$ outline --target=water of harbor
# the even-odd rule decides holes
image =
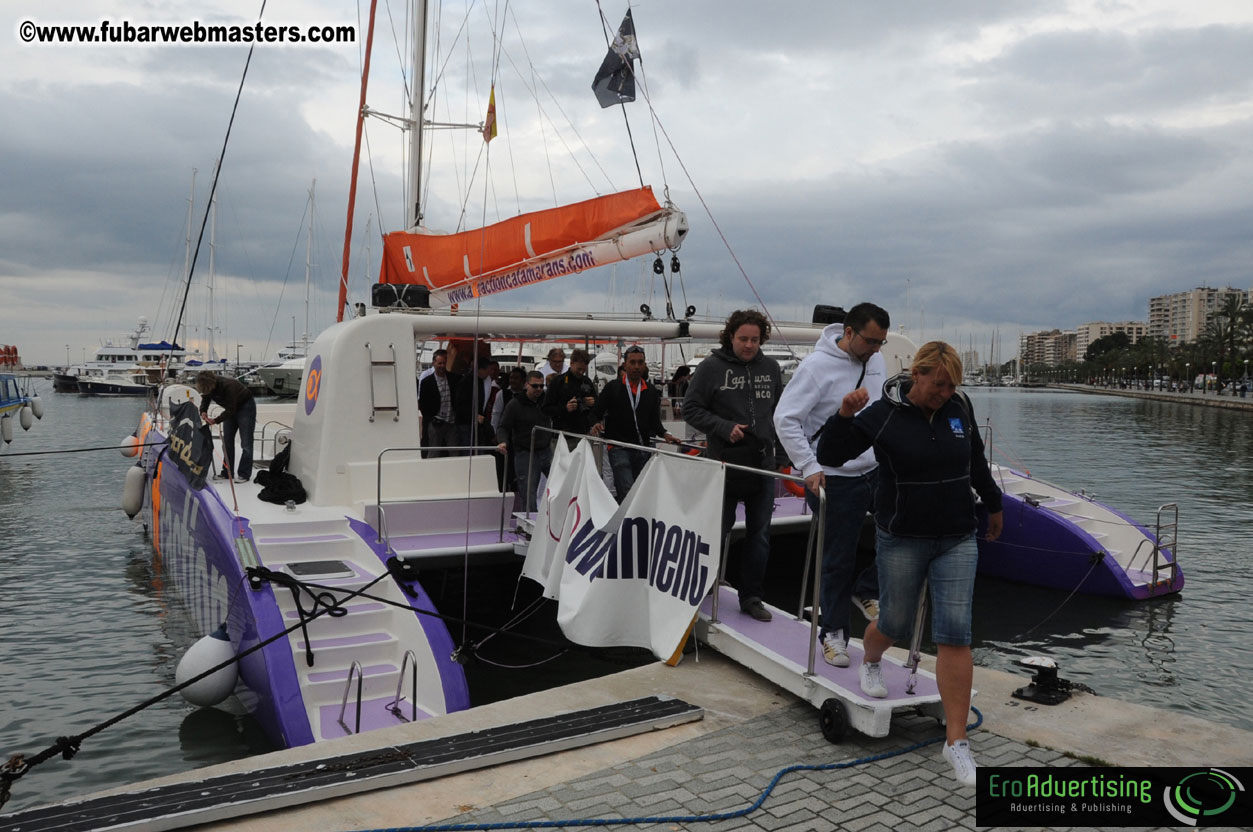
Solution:
[[[978,582],[974,618],[976,662],[1009,671],[1020,656],[1046,654],[1060,661],[1062,676],[1086,684],[1102,694],[1253,730],[1253,719],[1242,706],[1253,674],[1246,583],[1253,561],[1253,415],[1185,405],[1037,390],[970,390],[980,422],[992,419],[995,447],[1008,450],[1035,475],[1090,493],[1146,523],[1162,503],[1180,503],[1180,555],[1188,583],[1182,595],[1141,604],[1093,598],[984,579]],[[182,611],[152,568],[150,543],[118,508],[126,461],[115,451],[17,458],[12,452],[114,445],[136,425],[143,403],[125,399],[89,399],[54,393],[43,383],[46,417],[0,454],[0,703],[0,759],[41,751],[58,736],[80,733],[166,689],[173,681],[175,663],[191,639]],[[16,783],[5,812],[270,750],[253,721],[214,710],[196,711],[174,696],[87,740],[74,761],[50,760]],[[476,701],[501,698],[600,674],[640,662],[638,654],[570,652],[538,667],[512,671],[497,665],[531,665],[556,655],[545,642],[522,643],[499,638],[485,644],[469,674]],[[511,574],[473,568],[468,595],[460,572],[427,584],[445,612],[500,623],[510,615],[516,585]],[[536,636],[550,636],[542,613],[524,625]],[[796,547],[785,542],[773,556],[782,565]]]

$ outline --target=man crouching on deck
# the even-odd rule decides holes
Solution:
[[[998,539],[1003,525],[1002,495],[990,472],[968,397],[955,391],[962,380],[962,363],[952,346],[935,340],[922,346],[915,356],[909,378],[898,376],[884,385],[882,398],[865,408],[869,392],[862,387],[845,395],[839,410],[826,423],[816,451],[819,464],[837,466],[873,447],[881,468],[875,498],[876,547],[880,586],[880,617],[864,631],[864,660],[858,671],[861,689],[868,697],[885,698],[888,694],[879,663],[888,646],[909,634],[924,581],[929,583],[932,614],[932,636],[938,647],[936,678],[946,719],[947,742],[942,752],[961,785],[975,786],[976,766],[966,737],[973,673],[970,618],[978,553],[974,535],[978,525],[972,486],[988,510],[987,540]]]

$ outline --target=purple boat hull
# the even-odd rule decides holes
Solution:
[[[147,476],[145,506],[158,566],[187,611],[199,637],[225,623],[236,652],[241,653],[282,632],[295,622],[285,621],[270,584],[251,589],[238,546],[257,551],[248,519],[235,516],[214,487],[194,491],[180,470],[169,459],[168,445],[146,447],[142,460]],[[279,638],[241,659],[235,695],[277,745],[285,748],[315,742],[288,636]],[[463,670],[450,660],[440,673],[448,711],[468,709],[470,700]],[[415,613],[437,656],[450,656],[453,648],[452,638],[441,620]],[[373,530],[360,522],[350,522],[350,527],[384,563],[387,555],[375,544]],[[436,608],[424,591],[414,582],[413,606],[425,609]],[[147,436],[147,443],[164,438],[154,429]],[[381,727],[363,720],[362,728]]]
[[[978,540],[980,573],[1019,582],[1093,595],[1141,600],[1180,591],[1184,585],[1183,570],[1177,567],[1160,570],[1155,585],[1151,572],[1127,571],[1094,536],[1064,516],[1031,503],[1016,495],[1005,493],[1004,498],[1004,529],[998,541],[985,540],[986,515],[981,512]],[[1146,528],[1108,506],[1101,506],[1142,532],[1151,547],[1157,540]],[[1162,559],[1174,563],[1174,553],[1169,549],[1161,548]]]

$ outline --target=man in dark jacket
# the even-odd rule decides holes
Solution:
[[[453,395],[460,380],[460,375],[447,371],[447,350],[440,349],[434,353],[432,361],[432,372],[421,379],[418,386],[418,405],[422,420],[422,436],[423,444],[433,449],[438,449],[453,446],[457,443],[453,409]],[[425,453],[432,457],[448,456],[451,452],[432,450]]]
[[[682,416],[687,423],[707,435],[709,457],[771,471],[775,465],[774,409],[784,386],[778,362],[762,353],[760,348],[769,338],[770,326],[763,314],[755,310],[737,310],[730,315],[720,335],[721,346],[697,366],[682,404]],[[742,500],[745,507],[745,534],[738,586],[741,610],[758,620],[767,621],[773,617],[763,604],[765,574],[769,553],[770,522],[774,503],[773,480],[728,470],[723,501],[723,533],[725,538],[734,523],[736,504]]]
[[[596,403],[596,391],[594,383],[586,376],[590,357],[584,349],[574,349],[570,356],[570,368],[552,381],[542,407],[551,420],[554,428],[576,434],[587,435],[594,420],[591,412]],[[571,439],[571,448],[577,440]]]
[[[592,410],[593,417],[596,421],[591,430],[593,435],[601,435],[608,440],[649,447],[654,436],[662,436],[666,442],[677,444],[679,440],[666,431],[662,423],[660,412],[661,394],[658,388],[646,382],[647,365],[644,349],[637,345],[628,348],[624,354],[625,370],[623,378],[612,380],[606,384]],[[608,451],[617,500],[621,503],[649,459],[648,452],[632,448],[616,447],[611,444]]]
[[[227,479],[234,471],[237,482],[248,482],[251,478],[256,411],[255,400],[247,386],[232,378],[219,376],[211,371],[200,371],[196,377],[196,386],[201,396],[199,411],[206,423],[211,425],[218,421],[222,424],[223,447],[226,464],[224,469],[216,475],[216,479]],[[207,417],[207,410],[211,402],[223,407],[223,412],[216,420]],[[240,456],[238,469],[235,465],[235,436],[240,433]]]
[[[524,511],[534,512],[538,503],[536,491],[540,474],[547,474],[552,460],[552,433],[535,432],[535,427],[551,427],[551,421],[541,408],[540,402],[544,395],[544,377],[539,371],[532,371],[526,375],[525,393],[513,397],[504,409],[497,434],[497,450],[502,454],[512,452],[517,481],[524,484]]]
[[[495,380],[495,370],[498,366],[486,358],[478,358],[472,373],[468,371],[456,389],[453,402],[454,418],[457,428],[457,444],[466,448],[473,446],[492,446],[494,438],[494,425],[498,423],[503,403],[499,396],[500,390]],[[459,453],[470,454],[468,449]]]

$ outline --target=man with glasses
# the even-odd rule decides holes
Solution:
[[[878,575],[873,562],[854,578],[859,537],[877,484],[877,462],[872,448],[837,468],[818,464],[816,453],[818,438],[827,419],[838,410],[845,395],[862,387],[870,393],[867,406],[880,398],[886,375],[886,363],[878,351],[886,342],[890,320],[887,311],[871,303],[860,303],[848,311],[843,322],[825,327],[812,353],[802,360],[780,399],[773,418],[779,441],[806,484],[806,499],[812,510],[818,510],[817,492],[820,485],[826,490],[820,611],[820,628],[824,661],[836,667],[847,667],[850,663],[847,647],[850,631],[850,608],[855,602],[869,621],[878,616]]]
[[[587,435],[593,422],[591,412],[596,403],[596,386],[587,375],[590,356],[584,349],[576,349],[571,352],[568,370],[555,378],[546,392],[543,407],[556,429],[577,435]],[[569,437],[569,445],[572,450],[577,443],[577,439]],[[598,467],[601,459],[601,455],[598,449],[596,455]]]
[[[561,375],[569,370],[569,365],[566,359],[565,349],[559,346],[549,349],[546,363],[537,369],[545,380],[551,375]]]
[[[503,455],[511,450],[517,481],[523,483],[524,511],[535,512],[537,504],[537,488],[540,474],[548,475],[552,457],[552,434],[534,430],[538,427],[551,427],[551,419],[542,411],[541,402],[544,396],[544,377],[539,371],[531,371],[526,378],[525,394],[514,396],[504,408],[497,433],[497,451]]]
[[[659,390],[646,382],[647,366],[644,348],[635,344],[624,352],[624,376],[606,383],[592,411],[595,422],[591,430],[592,435],[602,435],[608,440],[649,447],[654,436],[662,436],[667,443],[676,444],[680,441],[666,431],[662,423],[660,411],[661,395]],[[632,448],[616,447],[610,444],[608,452],[618,502],[622,502],[649,459],[648,452]]]

